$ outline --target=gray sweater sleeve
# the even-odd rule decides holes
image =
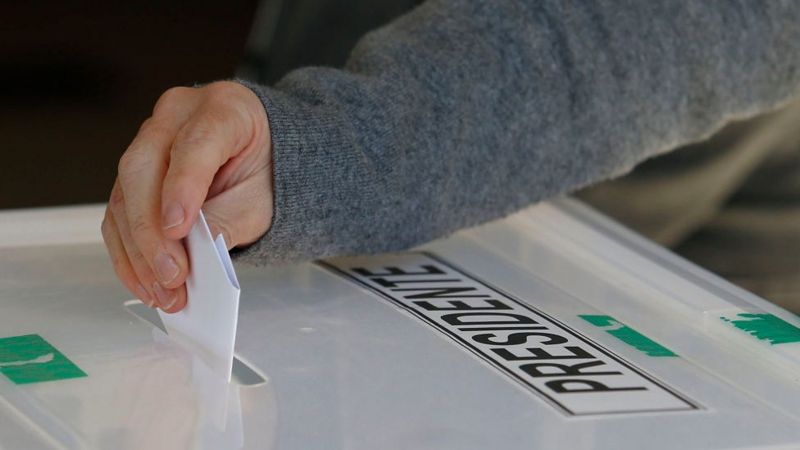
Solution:
[[[363,37],[343,69],[311,67],[293,71],[273,88],[245,83],[259,95],[268,113],[273,141],[275,206],[272,227],[264,237],[240,254],[240,259],[263,264],[359,253],[373,253],[406,248],[511,213],[521,207],[625,172],[644,159],[706,136],[731,119],[746,117],[774,108],[796,95],[800,86],[800,1],[605,0],[590,2],[551,0],[430,0],[392,23]]]

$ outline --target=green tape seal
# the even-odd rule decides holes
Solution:
[[[800,328],[771,314],[765,313],[739,313],[733,318],[721,316],[720,319],[749,334],[757,339],[768,342],[772,345],[800,342]]]
[[[85,377],[88,376],[80,368],[39,335],[32,334],[21,336],[0,338],[0,372],[15,384],[20,385]]]
[[[679,356],[667,348],[628,326],[607,315],[579,315],[579,317],[593,325],[604,329],[608,333],[625,343],[633,347],[649,356],[656,357],[675,357]]]

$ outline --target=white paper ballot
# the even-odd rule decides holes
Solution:
[[[190,272],[186,282],[187,294],[187,305],[181,312],[174,314],[167,314],[159,310],[160,317],[169,335],[195,352],[214,374],[229,382],[231,378],[238,314],[240,288],[223,238],[220,234],[214,241],[201,210],[198,218],[185,240],[190,264]]]

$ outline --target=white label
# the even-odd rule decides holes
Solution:
[[[697,406],[650,375],[555,319],[462,271],[428,253],[404,253],[370,258],[332,260],[321,264],[369,289],[408,311],[444,334],[531,392],[535,393],[565,413],[573,416],[599,414],[696,410]]]

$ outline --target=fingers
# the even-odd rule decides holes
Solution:
[[[188,259],[182,244],[178,241],[167,239],[163,236],[160,215],[161,181],[166,173],[169,155],[168,151],[181,125],[178,115],[160,119],[154,118],[144,125],[120,161],[119,167],[118,186],[124,199],[124,208],[112,204],[112,210],[121,233],[122,241],[136,270],[137,264],[131,251],[141,254],[162,288],[175,288],[183,284],[188,273]]]
[[[107,240],[112,259],[120,262],[115,264],[115,270],[126,285],[132,285],[136,291],[146,290],[149,305],[157,304],[166,311],[174,312],[182,308],[186,301],[184,282],[188,271],[188,260],[181,242],[165,239],[160,231],[160,188],[168,158],[168,151],[179,129],[189,118],[199,102],[199,97],[193,88],[173,88],[164,93],[154,107],[153,116],[145,122],[120,161],[118,178],[112,191],[106,228]]]
[[[158,280],[146,258],[137,246],[128,222],[125,200],[118,183],[114,185],[109,204],[109,224],[115,225],[113,234],[117,235],[121,244],[121,250],[126,256],[129,265],[136,280],[134,285],[143,287],[148,293],[150,300],[149,305],[155,304],[167,312],[176,312],[183,308],[186,302],[185,286],[180,286],[175,289],[164,288]]]
[[[186,306],[187,302],[187,298],[186,287],[184,284],[173,290],[174,294],[173,300],[167,304],[160,305],[160,307],[164,312],[172,314],[181,311]],[[154,287],[157,289],[164,289],[157,285]]]
[[[116,223],[109,208],[107,208],[103,222],[101,227],[101,231],[109,253],[115,272],[127,289],[144,303],[150,307],[154,307],[155,299],[141,283],[133,269],[119,235]]]
[[[164,228],[164,235],[172,239],[180,239],[187,235],[206,197],[218,171],[251,140],[253,125],[241,108],[236,108],[229,97],[236,97],[238,88],[219,87],[210,92],[207,100],[180,130],[172,146],[169,159],[169,164],[162,187],[162,199],[161,222]]]
[[[272,214],[272,179],[268,120],[262,104],[252,91],[237,83],[222,82],[196,89],[181,88],[168,90],[156,104],[152,117],[145,122],[120,161],[117,182],[113,190],[103,231],[117,274],[129,290],[170,312],[181,310],[186,302],[185,281],[190,269],[186,251],[181,241],[188,233],[207,197],[213,197],[208,203],[212,226],[223,232],[230,246],[253,242],[268,230]]]

